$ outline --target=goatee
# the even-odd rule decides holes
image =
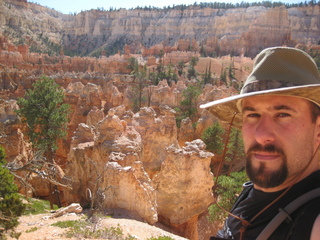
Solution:
[[[288,175],[287,159],[283,151],[273,145],[267,145],[263,146],[259,144],[256,144],[249,149],[246,154],[246,171],[249,178],[252,182],[258,186],[265,188],[271,188],[276,187],[282,184],[286,179]],[[280,167],[276,170],[271,172],[266,170],[266,164],[262,162],[259,164],[258,168],[252,167],[252,157],[255,152],[261,152],[272,153],[280,155],[281,159],[281,163]]]

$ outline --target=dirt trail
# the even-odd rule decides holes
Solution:
[[[78,220],[86,221],[87,217],[83,214],[77,214],[71,213],[60,217],[54,218],[50,218],[50,213],[46,214],[41,214],[35,215],[21,216],[19,219],[20,224],[15,230],[22,233],[18,240],[74,240],[79,238],[67,238],[63,235],[67,230],[66,228],[62,228],[51,225],[59,221]],[[119,214],[113,217],[102,217],[97,220],[97,227],[101,228],[120,227],[125,237],[129,234],[137,239],[142,240],[146,240],[152,237],[167,236],[172,238],[176,240],[186,240],[186,238],[183,238],[164,230],[166,228],[158,223],[156,226],[152,226],[146,223],[133,219],[129,216]],[[14,238],[8,237],[9,240],[13,240]]]

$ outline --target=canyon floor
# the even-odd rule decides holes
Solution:
[[[75,237],[69,238],[64,235],[68,230],[68,228],[63,228],[51,225],[55,223],[75,220],[84,221],[88,221],[87,215],[70,213],[56,218],[50,218],[50,213],[46,214],[26,215],[19,218],[20,225],[16,229],[16,231],[21,233],[19,240],[64,240],[87,239],[89,238]],[[100,217],[95,220],[97,229],[112,228],[112,227],[121,229],[123,234],[123,238],[131,236],[135,238],[127,238],[133,240],[133,239],[146,240],[152,238],[157,238],[161,236],[171,237],[172,239],[179,240],[184,240],[186,239],[169,232],[166,227],[158,223],[153,226],[138,220],[133,216],[124,211],[118,210],[114,212],[112,217],[105,217],[107,216]],[[13,240],[15,238],[8,237],[9,240]],[[117,238],[107,238],[110,239],[119,239]]]

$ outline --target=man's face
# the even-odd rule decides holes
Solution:
[[[247,173],[249,177],[254,184],[262,189],[281,189],[287,182],[298,174],[308,164],[314,153],[318,139],[318,132],[317,123],[313,123],[311,119],[311,106],[308,101],[300,98],[271,95],[265,96],[256,96],[243,99],[242,108],[243,123],[242,127],[244,143],[247,160]],[[318,166],[313,163],[313,167]],[[318,116],[318,123],[320,118]]]

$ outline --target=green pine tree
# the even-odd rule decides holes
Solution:
[[[185,119],[187,117],[194,121],[196,119],[197,111],[198,96],[201,94],[201,87],[199,83],[193,85],[192,84],[188,85],[189,86],[182,91],[183,99],[180,103],[181,105],[181,109],[184,114]]]
[[[64,138],[66,134],[69,111],[69,104],[63,104],[64,94],[63,90],[54,80],[42,75],[41,79],[33,84],[33,89],[29,89],[26,93],[24,98],[19,98],[17,102],[20,108],[21,109],[17,110],[18,115],[22,117],[22,121],[27,124],[28,129],[27,134],[33,144],[33,148],[43,153],[47,156],[50,156],[58,147],[57,140]],[[52,161],[52,158],[47,159]]]
[[[5,152],[2,146],[0,146],[0,180],[1,178],[0,185],[0,239],[6,239],[1,231],[1,227],[6,230],[14,229],[18,224],[18,217],[22,215],[25,209],[25,206],[20,199],[18,192],[18,187],[14,183],[14,176],[10,172],[5,166],[6,165],[5,156]]]
[[[248,179],[245,171],[241,171],[239,172],[232,172],[229,177],[225,175],[219,176],[218,185],[215,194],[218,203],[213,204],[208,208],[209,212],[209,219],[212,221],[223,221],[228,215],[223,209],[229,212],[238,195],[242,190],[243,183],[248,181]]]
[[[177,67],[178,71],[178,75],[181,77],[183,74],[183,69],[185,68],[185,64],[183,60],[179,61],[176,67]]]
[[[67,134],[67,127],[69,111],[69,105],[63,103],[64,97],[64,91],[54,80],[42,75],[42,77],[32,85],[34,89],[29,89],[26,93],[24,98],[19,98],[17,102],[20,108],[17,113],[22,119],[22,120],[27,126],[27,134],[32,144],[33,150],[43,156],[48,164],[54,167],[54,156],[58,146],[58,140],[63,139]],[[61,207],[61,205],[59,196],[56,185],[52,191],[56,194],[57,200],[57,204]],[[49,173],[52,180],[57,180],[54,173]],[[50,204],[53,208],[53,199]]]
[[[221,126],[217,120],[213,125],[207,128],[203,133],[201,138],[204,142],[206,144],[206,148],[207,150],[216,154],[220,154],[222,153],[223,145],[223,141],[222,137],[224,133],[224,129]]]
[[[230,173],[230,171],[232,171],[233,164],[231,163],[236,162],[243,161],[245,157],[244,148],[242,137],[241,130],[240,130],[236,128],[232,128],[231,130],[229,144],[228,142],[227,150],[226,159],[225,159],[230,165],[228,173]]]
[[[133,102],[133,111],[135,112],[139,111],[142,106],[142,105],[144,101],[145,103],[146,99],[143,93],[144,93],[144,87],[145,89],[148,85],[147,72],[146,65],[142,68],[139,67],[138,61],[136,61],[135,64],[134,71],[133,69],[132,73],[134,77],[134,84],[131,88],[132,92],[132,94],[131,98]]]
[[[190,61],[189,66],[187,72],[187,77],[189,80],[193,77],[196,78],[197,76],[197,71],[196,73],[195,67],[197,64],[199,60],[197,57],[192,57]]]
[[[211,81],[212,76],[211,69],[211,61],[209,64],[209,68],[206,68],[206,70],[203,76],[203,79],[204,85],[210,83]]]

